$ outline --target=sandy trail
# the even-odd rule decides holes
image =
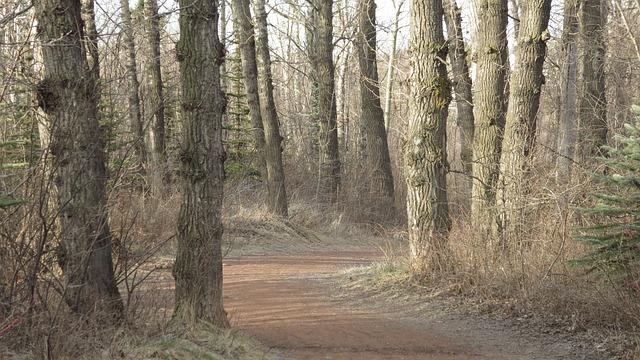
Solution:
[[[336,360],[419,359],[455,360],[472,359],[583,359],[588,357],[578,355],[571,343],[555,343],[553,339],[530,339],[495,322],[441,313],[412,313],[377,300],[360,299],[356,301],[335,298],[335,284],[330,280],[332,275],[346,268],[369,263],[378,257],[373,251],[324,251],[289,255],[245,257],[225,260],[225,305],[234,326],[257,338],[283,359],[332,359]]]

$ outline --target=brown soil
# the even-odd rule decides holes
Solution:
[[[459,359],[586,359],[599,357],[586,354],[579,344],[565,339],[559,342],[555,337],[533,336],[505,325],[498,321],[451,313],[435,307],[430,311],[428,306],[420,310],[403,308],[389,300],[346,296],[336,297],[340,291],[337,281],[341,269],[369,263],[380,257],[373,251],[346,251],[342,250],[271,256],[254,256],[225,260],[225,304],[233,325],[260,340],[278,356],[285,359],[375,360],[380,359],[436,359],[440,360]]]

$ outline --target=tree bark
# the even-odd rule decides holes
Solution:
[[[246,92],[250,118],[253,129],[253,133],[258,161],[258,166],[262,175],[266,181],[268,191],[268,175],[265,160],[265,135],[263,125],[262,115],[260,111],[261,105],[258,90],[258,72],[256,58],[256,50],[253,23],[251,17],[249,0],[232,0],[233,25],[241,57],[243,80]]]
[[[282,139],[277,111],[273,91],[274,93],[267,25],[267,15],[265,7],[265,0],[254,0],[254,4],[257,32],[257,53],[260,67],[259,78],[260,101],[265,140],[265,155],[267,168],[268,208],[274,214],[287,217],[288,211],[282,153]]]
[[[313,0],[314,24],[315,35],[313,37],[314,46],[310,50],[314,52],[315,63],[314,76],[317,82],[317,104],[319,123],[319,193],[322,202],[336,203],[337,199],[338,189],[340,181],[340,162],[338,150],[337,121],[337,115],[335,91],[333,55],[333,17],[331,0]]]
[[[128,81],[128,108],[130,129],[135,153],[138,161],[142,169],[146,169],[147,154],[144,139],[144,128],[140,106],[139,89],[140,86],[137,75],[137,65],[134,32],[128,0],[120,0],[121,13],[123,25],[124,39],[128,54],[126,69]]]
[[[65,274],[66,286],[65,299],[72,310],[84,314],[95,312],[105,314],[112,318],[122,317],[123,306],[114,276],[112,257],[112,245],[107,213],[105,187],[106,173],[102,139],[97,119],[97,104],[94,73],[86,62],[80,0],[37,0],[35,4],[38,23],[38,36],[43,46],[44,77],[37,87],[38,103],[49,118],[52,125],[49,151],[52,156],[52,168],[57,188],[57,202],[59,207],[61,251],[59,261]]]
[[[605,63],[606,49],[604,29],[606,15],[603,15],[602,9],[604,5],[601,0],[582,0],[580,10],[580,32],[582,51],[580,62],[582,80],[578,99],[579,123],[579,142],[580,156],[583,161],[588,161],[597,155],[601,154],[600,147],[607,144],[607,102],[605,90]]]
[[[452,79],[457,112],[457,125],[460,131],[461,143],[461,149],[460,156],[464,173],[467,177],[464,184],[464,198],[467,199],[467,209],[471,207],[472,189],[472,178],[474,123],[472,89],[472,81],[469,74],[469,67],[467,61],[467,54],[463,36],[461,12],[456,3],[456,0],[443,0],[444,12],[444,18],[447,29],[449,48],[449,57],[451,65]]]
[[[218,13],[217,0],[180,0],[179,26],[181,35],[177,47],[177,58],[180,64],[182,99],[183,140],[180,154],[181,168],[181,187],[182,199],[178,221],[177,252],[173,272],[176,282],[174,319],[191,324],[204,320],[226,328],[229,324],[223,307],[221,238],[223,229],[221,215],[223,192],[225,154],[222,142],[222,115],[226,102],[225,97],[220,88],[220,65],[224,60],[224,50],[218,38]]]
[[[376,7],[375,0],[358,0],[358,21],[357,46],[360,71],[361,119],[364,131],[366,165],[372,176],[369,180],[370,190],[373,194],[380,195],[392,203],[394,198],[394,185],[386,131],[385,132],[384,115],[380,102],[379,80],[376,56],[377,52],[376,37]]]
[[[473,157],[472,214],[472,227],[479,238],[488,238],[495,220],[495,191],[499,170],[499,163],[501,150],[502,134],[504,128],[506,104],[505,98],[506,76],[508,71],[507,26],[507,0],[475,0],[475,11],[478,18],[478,27],[476,37],[477,73],[475,82],[476,86],[474,100],[474,115],[475,123]]]
[[[94,0],[81,0],[81,16],[83,20],[85,28],[85,41],[84,41],[90,72],[94,78],[95,93],[97,104],[99,105],[101,97],[100,80],[100,65],[98,41],[98,35],[95,17],[95,7]]]
[[[531,160],[530,155],[535,143],[537,115],[540,103],[541,88],[544,82],[543,67],[546,56],[546,42],[549,38],[548,28],[551,6],[551,0],[529,0],[521,3],[520,28],[516,54],[516,66],[510,77],[510,96],[508,104],[500,164],[500,176],[498,184],[497,203],[499,214],[497,234],[511,236],[519,239],[524,235],[521,230],[525,220],[523,214],[525,202],[527,174],[527,167]]]
[[[560,129],[561,138],[559,149],[559,155],[557,163],[557,182],[564,184],[570,180],[571,176],[571,171],[575,150],[577,122],[577,103],[578,53],[578,48],[576,42],[579,26],[577,13],[578,9],[578,0],[566,0],[564,6],[564,17],[563,30],[561,42],[562,60],[561,67],[562,95]]]
[[[147,63],[147,68],[148,78],[147,87],[150,91],[147,107],[145,111],[152,114],[150,118],[151,124],[151,141],[150,141],[152,157],[158,182],[164,181],[165,175],[166,158],[165,141],[165,113],[163,87],[163,82],[161,68],[160,33],[158,9],[156,0],[144,0],[145,27],[150,59]],[[157,182],[156,187],[160,186]]]
[[[408,127],[405,158],[407,189],[407,209],[411,260],[414,270],[424,272],[449,268],[446,259],[447,239],[451,224],[448,207],[446,177],[447,170],[446,145],[446,123],[448,107],[451,99],[450,88],[446,67],[443,61],[447,55],[447,44],[444,38],[442,25],[443,9],[442,0],[414,0],[411,12],[411,25],[409,47],[411,65],[409,109],[410,114]]]

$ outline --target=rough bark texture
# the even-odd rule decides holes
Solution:
[[[97,103],[99,104],[101,96],[100,87],[100,64],[98,42],[98,35],[95,17],[95,7],[94,0],[82,0],[81,5],[81,16],[83,20],[85,29],[85,39],[84,43],[86,51],[87,59],[90,72],[94,78],[96,98]]]
[[[516,55],[516,67],[510,77],[510,95],[503,138],[497,198],[497,205],[499,210],[498,229],[498,234],[521,238],[521,226],[525,220],[523,212],[525,203],[527,165],[531,162],[530,155],[535,142],[537,115],[540,103],[541,88],[544,82],[543,67],[546,56],[546,42],[549,38],[548,28],[551,6],[551,0],[530,0],[520,3],[520,27]]]
[[[149,55],[149,60],[147,63],[147,87],[150,92],[145,112],[152,115],[147,117],[151,122],[151,140],[150,142],[153,162],[160,177],[164,177],[164,167],[166,162],[165,143],[165,113],[163,87],[163,82],[161,70],[160,34],[158,10],[156,0],[144,0],[145,26]]]
[[[394,185],[383,112],[380,101],[379,81],[376,54],[377,54],[376,35],[376,7],[375,0],[358,0],[358,21],[357,46],[360,71],[361,121],[364,132],[366,168],[371,175],[369,180],[370,190],[373,194],[378,194],[393,202],[394,194]]]
[[[456,104],[457,116],[457,125],[460,131],[461,145],[461,149],[460,156],[464,172],[467,177],[464,184],[464,197],[468,200],[467,205],[470,209],[472,186],[473,143],[474,133],[474,123],[472,89],[472,82],[470,78],[462,26],[461,12],[455,0],[444,0],[443,3],[445,13],[444,17],[447,30],[449,46],[449,57],[451,65],[452,78],[452,82]]]
[[[446,67],[443,61],[447,55],[447,45],[443,35],[442,21],[443,9],[441,0],[414,0],[411,12],[411,25],[409,47],[411,66],[409,108],[409,120],[405,153],[405,158],[407,189],[407,209],[409,237],[412,265],[419,271],[447,268],[446,259],[447,238],[451,224],[448,207],[446,177],[447,170],[446,147],[446,127],[447,111],[451,96]]]
[[[144,139],[144,128],[140,106],[139,89],[140,86],[137,75],[137,66],[135,42],[130,9],[128,0],[120,0],[121,13],[122,19],[122,29],[124,33],[124,39],[128,53],[126,68],[128,83],[128,109],[130,130],[133,144],[137,159],[144,170],[146,166],[147,154]]]
[[[575,150],[577,122],[577,98],[578,56],[577,36],[579,28],[577,13],[578,7],[578,0],[566,0],[564,6],[564,15],[563,30],[561,42],[562,59],[561,66],[562,76],[561,95],[562,100],[561,107],[560,131],[561,138],[559,146],[559,155],[557,163],[558,167],[557,172],[557,179],[558,183],[564,183],[568,182],[571,176],[571,171]]]
[[[246,92],[246,96],[253,132],[258,162],[258,166],[262,175],[266,177],[268,183],[268,176],[265,161],[265,134],[264,132],[260,101],[258,90],[258,72],[256,58],[256,50],[253,24],[251,17],[249,0],[232,0],[233,24],[236,38],[240,51],[243,80]]]
[[[218,326],[228,326],[227,316],[223,308],[222,283],[223,276],[221,243],[222,231],[221,207],[223,198],[224,164],[225,154],[222,143],[222,116],[227,102],[220,88],[220,65],[224,60],[224,52],[218,37],[218,10],[216,0],[180,0],[179,24],[181,37],[177,47],[177,58],[180,63],[182,97],[183,141],[180,155],[181,167],[181,187],[182,201],[178,220],[177,251],[173,272],[175,279],[175,318],[186,323],[194,323],[200,320],[208,321]]]
[[[274,98],[274,90],[272,77],[267,24],[267,15],[265,7],[265,0],[254,0],[254,4],[257,32],[257,53],[259,61],[259,80],[260,100],[265,140],[265,149],[264,153],[266,161],[268,195],[267,204],[270,211],[275,214],[282,216],[288,216],[287,198],[285,186],[285,179],[282,154],[282,139],[277,111]]]
[[[580,10],[580,32],[582,51],[580,63],[582,79],[579,97],[579,144],[580,154],[583,161],[588,161],[595,155],[600,154],[600,147],[607,144],[607,118],[606,109],[607,103],[605,91],[605,61],[606,51],[604,27],[606,17],[602,10],[604,6],[601,0],[582,0]]]
[[[340,163],[338,151],[337,116],[334,77],[333,50],[333,17],[332,8],[333,0],[313,0],[314,24],[313,47],[309,50],[314,53],[315,64],[314,77],[317,82],[317,105],[319,124],[319,201],[335,203],[337,196],[340,179]]]
[[[504,128],[506,100],[505,98],[506,76],[508,69],[508,55],[506,30],[507,22],[507,0],[475,0],[475,11],[478,18],[478,26],[476,37],[477,74],[475,82],[474,111],[475,125],[473,155],[472,223],[473,230],[479,237],[486,239],[492,228],[495,218],[495,189],[499,171],[499,163],[501,150],[502,134]]]
[[[64,272],[66,283],[65,299],[73,311],[87,314],[93,311],[104,312],[117,317],[121,316],[123,307],[115,280],[111,255],[112,247],[107,215],[105,190],[106,174],[102,139],[98,123],[94,75],[86,62],[80,0],[40,0],[35,3],[38,25],[38,36],[43,45],[44,79],[37,85],[38,104],[48,116],[52,125],[49,151],[53,157],[52,167],[57,189],[57,199],[60,216],[60,237],[61,245],[59,262]]]

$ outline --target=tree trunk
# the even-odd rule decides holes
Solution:
[[[258,72],[256,60],[256,50],[253,23],[251,17],[249,0],[232,0],[233,24],[237,42],[240,50],[243,80],[246,92],[250,118],[252,125],[257,157],[258,157],[258,166],[262,176],[265,178],[268,191],[268,176],[265,161],[265,136],[263,125],[262,115],[260,111],[261,105],[258,90]]]
[[[464,184],[464,198],[467,202],[467,209],[470,209],[472,194],[472,176],[474,124],[472,88],[472,82],[470,78],[462,26],[461,12],[456,3],[456,0],[443,0],[444,12],[444,17],[447,29],[449,48],[449,56],[451,67],[453,86],[457,112],[457,125],[460,131],[461,145],[461,149],[460,156],[466,178]]]
[[[359,30],[357,34],[357,44],[360,72],[361,116],[361,121],[364,131],[366,167],[372,176],[368,181],[370,185],[370,191],[375,195],[380,195],[392,203],[394,199],[394,185],[388,144],[384,121],[384,115],[380,102],[379,80],[376,56],[377,52],[376,39],[376,7],[375,0],[358,0],[358,22]]]
[[[408,126],[405,158],[407,189],[407,209],[411,260],[414,270],[425,272],[449,268],[446,260],[447,238],[451,224],[448,207],[446,177],[447,170],[446,145],[446,126],[447,112],[451,96],[446,67],[443,61],[447,55],[447,47],[442,28],[443,7],[441,0],[414,0],[411,12],[411,25],[409,45],[411,66],[409,108],[409,122]]]
[[[124,39],[128,52],[126,67],[128,82],[128,107],[130,129],[137,160],[141,166],[142,170],[146,169],[147,154],[144,139],[144,128],[140,106],[139,89],[140,86],[137,75],[137,67],[135,41],[130,9],[128,0],[120,0],[121,13],[123,25]]]
[[[475,82],[476,86],[474,100],[474,116],[475,122],[473,156],[472,225],[475,234],[480,238],[486,239],[490,234],[495,218],[495,191],[499,170],[499,163],[501,150],[502,134],[504,128],[506,104],[505,94],[506,82],[506,75],[508,71],[508,56],[506,28],[507,24],[507,0],[475,0],[475,11],[478,18],[478,27],[476,37],[477,73]]]
[[[561,88],[562,95],[560,129],[561,139],[559,149],[557,176],[557,182],[560,184],[565,184],[571,179],[571,171],[575,150],[577,122],[577,91],[578,63],[578,48],[576,42],[577,35],[579,30],[577,13],[578,9],[578,0],[566,0],[564,6],[564,20],[562,37],[561,42],[561,49],[563,58],[561,64],[562,90]]]
[[[392,40],[392,44],[389,56],[389,61],[387,69],[386,85],[386,89],[384,105],[385,127],[388,133],[390,132],[391,120],[391,109],[393,89],[394,77],[395,61],[397,46],[397,41],[399,30],[400,15],[404,0],[401,0],[396,6],[396,10],[393,22],[392,33],[391,31]]]
[[[271,68],[271,60],[269,49],[267,22],[267,15],[265,7],[265,0],[254,0],[254,5],[257,30],[257,51],[260,68],[260,103],[262,107],[262,117],[265,140],[265,156],[267,168],[268,206],[271,213],[286,217],[288,213],[282,153],[282,137],[280,133],[279,121],[273,93],[274,89]]]
[[[510,77],[510,95],[503,139],[500,166],[500,176],[498,184],[497,203],[499,214],[497,234],[511,236],[519,239],[524,235],[521,230],[525,219],[523,213],[524,209],[527,175],[527,166],[531,160],[530,155],[535,142],[536,128],[536,120],[540,102],[541,88],[544,82],[543,67],[546,55],[546,42],[549,38],[548,28],[551,6],[551,0],[529,0],[521,3],[520,28],[516,54],[516,66]]]
[[[606,50],[604,28],[606,16],[602,10],[604,6],[601,0],[582,0],[580,11],[580,32],[582,51],[580,62],[582,78],[578,104],[579,118],[579,148],[581,152],[581,160],[587,161],[597,155],[601,154],[600,147],[607,144],[607,116],[606,111],[607,103],[605,89],[605,62]]]
[[[182,180],[181,185],[182,201],[178,220],[177,251],[173,272],[176,282],[174,319],[191,324],[203,319],[223,328],[229,325],[223,306],[222,285],[222,253],[221,248],[222,226],[221,211],[223,192],[225,154],[222,142],[222,116],[226,101],[220,87],[220,65],[224,60],[224,50],[218,38],[218,15],[217,0],[180,0],[179,26],[181,35],[177,47],[177,58],[180,63],[182,98],[183,141],[180,155]]]
[[[94,0],[81,0],[81,16],[83,20],[85,29],[85,39],[84,43],[90,72],[94,78],[95,93],[97,105],[99,105],[101,97],[100,84],[100,65],[97,28],[95,20]]]
[[[321,201],[333,203],[337,202],[337,197],[340,178],[340,163],[338,149],[337,124],[336,120],[337,116],[334,77],[333,52],[333,17],[331,0],[313,0],[315,25],[314,46],[312,50],[315,54],[315,60],[316,66],[314,70],[317,83],[317,104],[319,123],[319,192],[322,197]]]
[[[40,0],[35,2],[39,39],[43,45],[44,79],[37,85],[38,103],[52,123],[50,149],[53,160],[51,168],[55,173],[60,220],[61,253],[59,261],[64,271],[66,286],[65,298],[72,310],[84,314],[96,311],[118,318],[122,315],[123,307],[114,276],[111,237],[108,221],[105,190],[106,174],[102,139],[98,123],[94,76],[86,62],[80,0]]]
[[[166,157],[165,142],[165,114],[163,88],[163,82],[161,68],[160,33],[158,9],[156,0],[144,0],[144,10],[146,23],[145,27],[150,59],[147,63],[148,80],[147,87],[150,91],[146,113],[152,114],[150,119],[151,123],[151,137],[150,142],[155,174],[154,186],[158,189],[165,176]]]

